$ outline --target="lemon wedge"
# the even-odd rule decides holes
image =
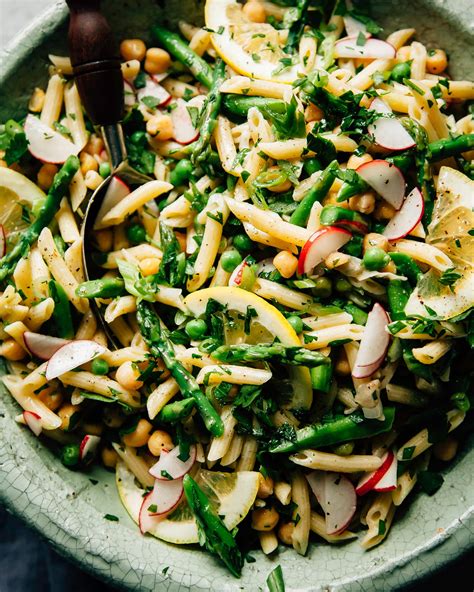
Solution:
[[[431,270],[421,278],[405,306],[405,313],[410,316],[426,316],[430,309],[439,319],[446,320],[462,314],[474,306],[474,237],[472,233],[474,228],[474,182],[462,173],[444,165],[440,170],[437,189],[437,198],[433,212],[432,220],[428,228],[426,242],[435,246],[447,254],[455,265],[455,270],[460,276],[452,286],[441,284],[439,274]]]
[[[11,169],[4,167],[0,167],[0,223],[4,227],[9,243],[14,242],[19,233],[29,226],[28,220],[24,215],[23,205],[27,206],[29,210],[38,208],[38,207],[46,197],[44,193],[38,186],[23,175]]]
[[[211,299],[226,307],[226,312],[232,319],[233,323],[227,323],[225,329],[225,336],[226,344],[247,343],[253,344],[264,343],[272,343],[276,338],[285,346],[302,346],[298,336],[292,327],[282,314],[275,307],[259,296],[237,287],[215,287],[201,290],[191,293],[184,299],[184,305],[196,318],[204,315],[208,303]],[[307,408],[311,406],[313,394],[309,370],[304,367],[287,367],[293,391],[292,397],[284,406],[290,408]],[[250,309],[252,313],[249,329],[245,332],[244,319]]]
[[[255,501],[260,481],[259,473],[254,471],[246,471],[231,473],[209,471],[201,469],[194,478],[207,495],[213,508],[222,518],[228,529],[232,530],[245,518]],[[199,542],[198,531],[195,519],[184,498],[183,502],[165,519],[157,523],[149,533],[157,538],[174,544],[190,544]],[[122,503],[132,519],[138,524],[140,510],[145,490],[136,484],[135,476],[127,467],[123,461],[119,460],[116,467],[116,484]]]
[[[211,35],[211,41],[216,51],[225,62],[237,72],[252,78],[291,84],[297,77],[300,64],[294,64],[291,56],[285,53],[284,48],[289,30],[284,29],[278,30],[268,23],[255,23],[249,20],[243,12],[241,4],[235,0],[207,0],[205,8],[205,17],[206,27],[214,31]]]

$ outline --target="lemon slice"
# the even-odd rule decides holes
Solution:
[[[238,73],[254,78],[291,84],[297,78],[298,70],[298,63],[285,67],[286,61],[291,57],[282,50],[286,42],[288,30],[278,30],[268,23],[255,23],[249,20],[242,10],[242,5],[235,0],[207,0],[205,8],[205,21],[208,28],[214,31],[211,36],[212,43],[216,51],[225,62]]]
[[[260,479],[259,473],[254,471],[245,471],[233,473],[215,472],[204,470],[200,470],[195,478],[208,497],[213,508],[223,520],[229,531],[236,527],[245,517],[254,503],[258,490]],[[165,519],[157,523],[150,533],[157,538],[174,544],[190,544],[199,542],[198,531],[195,519],[184,498],[183,502]],[[146,491],[137,485],[134,475],[127,467],[123,461],[119,460],[116,467],[116,483],[121,501],[132,519],[138,524],[140,510]]]
[[[426,317],[430,310],[434,311],[439,319],[446,320],[462,314],[474,306],[474,238],[472,234],[474,226],[474,182],[462,173],[444,165],[440,170],[437,189],[437,199],[433,212],[432,220],[428,228],[426,242],[435,246],[447,254],[455,265],[455,271],[462,275],[451,287],[439,283],[439,275],[432,270],[422,277],[405,306],[405,313],[410,316],[415,315]]]
[[[16,238],[23,230],[29,226],[29,222],[24,216],[23,204],[30,209],[37,209],[40,204],[46,197],[44,193],[38,186],[23,175],[11,169],[4,167],[0,167],[0,222],[6,231],[7,239],[9,243],[15,242]]]
[[[195,317],[203,316],[210,298],[227,307],[227,314],[231,316],[233,322],[227,324],[231,327],[226,329],[226,344],[245,343],[272,343],[276,338],[285,346],[301,346],[300,340],[292,327],[282,314],[272,305],[262,298],[252,293],[237,287],[217,287],[200,290],[191,293],[185,298],[184,304]],[[304,367],[295,367],[291,366],[288,370],[293,389],[291,400],[285,406],[291,408],[307,408],[311,406],[313,394],[309,370]],[[249,329],[246,333],[244,327],[244,319],[249,310],[252,310]]]

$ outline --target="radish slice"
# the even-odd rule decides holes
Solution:
[[[6,253],[6,235],[4,227],[1,223],[0,226],[0,257],[3,257]]]
[[[300,254],[298,264],[298,272],[301,276],[303,273],[308,274],[330,254],[336,251],[349,241],[353,235],[347,230],[333,226],[327,226],[315,232],[304,245]]]
[[[257,275],[261,277],[262,275],[266,274],[270,274],[276,270],[276,268],[274,264],[273,265],[273,260],[272,258],[268,258],[261,261],[257,264]]]
[[[391,491],[397,488],[397,476],[398,464],[397,455],[391,452],[391,462],[388,469],[380,480],[376,484],[373,489],[378,492]]]
[[[55,337],[27,331],[23,335],[25,344],[32,355],[44,360],[48,360],[62,347],[71,341]]]
[[[36,413],[29,411],[23,411],[23,417],[26,424],[37,437],[41,434],[42,430],[42,424],[40,415]]]
[[[100,441],[100,437],[95,435],[88,435],[90,434],[84,436],[79,448],[79,458],[81,462],[86,463],[91,462],[96,454]]]
[[[355,490],[357,495],[361,496],[364,495],[373,489],[383,479],[393,462],[394,454],[389,450],[382,458],[382,463],[378,469],[369,473],[364,474],[359,481]]]
[[[91,340],[77,340],[69,342],[61,347],[48,361],[45,374],[48,381],[58,377],[65,373],[78,367],[88,362],[101,355],[107,351],[105,347]]]
[[[125,106],[129,106],[130,107],[135,105],[136,103],[136,99],[135,92],[133,87],[128,81],[124,80],[124,102]]]
[[[150,76],[156,83],[160,83],[169,76],[169,73],[167,72],[162,72],[164,73],[155,74],[151,74]]]
[[[150,500],[153,492],[149,492],[144,498],[140,508],[139,515],[139,527],[142,534],[144,534],[152,529],[155,524],[162,519],[149,513],[148,509],[151,504]]]
[[[334,57],[339,58],[388,59],[393,59],[396,55],[396,50],[394,46],[382,40],[370,38],[366,38],[364,44],[358,44],[359,38],[357,35],[352,37],[347,37],[340,40],[335,44]]]
[[[424,213],[424,202],[422,194],[418,188],[414,188],[406,198],[401,208],[392,218],[388,223],[382,234],[390,241],[394,241],[402,238],[409,234],[418,224],[422,218]]]
[[[368,131],[378,145],[389,150],[403,150],[411,148],[416,144],[414,140],[397,118],[393,117],[393,113],[389,106],[380,99],[376,97],[372,102],[369,109],[374,110],[379,113],[390,115],[390,117],[379,117],[373,123],[368,126]]]
[[[115,175],[110,181],[98,212],[94,226],[94,230],[102,229],[102,221],[106,213],[107,213],[120,202],[125,197],[131,192],[130,187],[119,177]]]
[[[371,33],[368,32],[365,24],[349,15],[345,15],[343,18],[344,24],[348,37],[356,37],[361,33],[367,37],[367,38],[371,38]]]
[[[24,131],[29,144],[28,148],[31,154],[36,158],[44,162],[61,164],[64,163],[69,156],[78,154],[80,148],[53,129],[41,122],[39,118],[29,114],[26,118],[24,126]]]
[[[172,481],[156,481],[153,490],[144,497],[139,514],[139,523],[140,531],[144,534],[149,531],[159,522],[175,509],[182,499],[184,491],[183,489],[182,480],[174,480]]]
[[[167,452],[163,451],[162,452],[158,461],[148,472],[158,480],[169,481],[170,479],[179,479],[185,476],[192,467],[196,458],[196,447],[192,444],[189,451],[189,456],[187,460],[183,461],[179,458],[180,450],[179,446],[174,447],[171,451]]]
[[[189,112],[187,108],[188,104],[184,100],[180,98],[176,100],[176,107],[171,112],[174,134],[174,139],[179,143],[183,145],[189,144],[197,140],[199,136],[199,131],[194,126]]]
[[[402,205],[405,194],[405,179],[400,169],[396,166],[384,160],[379,159],[361,165],[356,171],[366,182],[374,190],[398,211]]]
[[[357,498],[354,486],[347,477],[339,473],[318,471],[314,471],[306,477],[322,508],[325,514],[326,522],[326,530],[328,534],[337,534],[343,532],[349,525],[356,511]]]
[[[385,309],[378,303],[376,303],[368,316],[368,320],[363,333],[352,374],[353,378],[365,378],[370,376],[377,370],[384,360],[387,349],[389,345],[390,337],[386,327],[390,321]]]
[[[171,96],[166,89],[161,86],[156,80],[151,77],[147,76],[145,86],[138,90],[137,95],[138,100],[142,102],[145,97],[151,97],[156,100],[156,106],[162,107],[168,104],[171,100]]]

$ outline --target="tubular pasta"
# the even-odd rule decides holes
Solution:
[[[228,364],[222,364],[220,365],[212,365],[203,367],[197,375],[196,380],[198,384],[217,384],[224,382],[235,384],[260,385],[270,380],[272,375],[271,371],[267,370]]]
[[[337,534],[328,534],[326,530],[325,519],[317,513],[311,510],[310,521],[310,527],[311,531],[330,543],[338,543],[345,542],[352,539],[357,538],[357,534],[351,531],[345,530],[341,533]]]
[[[255,438],[251,436],[246,436],[243,445],[242,450],[236,469],[237,472],[242,471],[253,471],[256,460],[256,455],[258,448],[258,444]]]
[[[313,469],[347,473],[365,471],[369,472],[378,469],[382,463],[379,457],[372,455],[353,455],[341,456],[336,454],[307,449],[296,453],[290,456],[290,460],[296,464]]]
[[[147,400],[147,410],[150,419],[154,419],[161,410],[179,391],[179,387],[174,378],[168,378],[167,380],[156,387],[150,394]]]
[[[64,81],[59,74],[54,74],[49,80],[44,99],[44,103],[39,120],[46,125],[52,128],[54,123],[58,121],[60,115],[63,102],[64,86]]]
[[[85,125],[81,103],[77,88],[74,82],[70,82],[65,86],[64,93],[64,100],[68,126],[74,143],[79,150],[82,150],[87,143],[88,139],[88,134]]]
[[[420,261],[441,272],[443,272],[447,269],[453,267],[453,264],[450,258],[440,250],[432,245],[404,239],[395,242],[390,245],[390,251],[399,252],[407,255],[418,261]]]
[[[216,461],[222,458],[228,451],[233,437],[237,421],[233,414],[233,407],[229,404],[222,408],[221,417],[224,427],[224,431],[222,435],[218,437],[213,437],[211,440],[210,446],[207,452],[207,460],[211,461]]]
[[[293,290],[275,282],[261,278],[258,278],[252,289],[254,293],[268,300],[274,300],[283,305],[296,310],[306,310],[313,302],[312,298],[303,293]]]
[[[342,324],[314,331],[305,332],[304,335],[311,339],[313,339],[304,345],[311,350],[317,350],[325,347],[336,341],[349,339],[357,341],[361,341],[365,326],[353,324]]]
[[[296,507],[293,514],[294,521],[297,515],[299,518],[293,530],[292,537],[293,548],[301,555],[305,555],[307,550],[309,539],[311,510],[310,505],[308,484],[303,474],[299,471],[293,471],[291,478],[292,500]]]
[[[70,371],[61,375],[59,379],[63,384],[72,386],[101,395],[113,398],[117,398],[124,403],[135,408],[140,406],[140,395],[135,391],[129,390],[124,388],[116,381],[104,376],[98,376],[86,371]]]
[[[392,501],[391,491],[378,494],[368,511],[366,517],[368,530],[361,542],[361,546],[366,550],[378,545],[387,535],[394,517],[395,507]]]
[[[53,313],[55,304],[53,298],[47,298],[31,307],[30,308],[26,317],[24,320],[29,329],[34,332],[38,330],[46,321],[50,319]]]

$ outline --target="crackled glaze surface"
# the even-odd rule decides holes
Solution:
[[[264,590],[266,576],[279,562],[282,566],[288,591],[308,591],[373,592],[400,588],[447,563],[469,548],[474,548],[474,451],[471,444],[465,448],[450,471],[446,473],[444,486],[431,498],[421,494],[408,508],[400,510],[390,534],[384,544],[367,553],[362,552],[356,541],[336,548],[319,541],[312,545],[308,557],[302,558],[287,548],[273,560],[255,552],[256,562],[246,565],[241,580],[234,579],[210,556],[194,548],[175,547],[141,535],[119,503],[112,475],[99,470],[89,475],[70,472],[27,430],[13,422],[19,409],[0,385],[0,502],[44,535],[58,550],[101,578],[127,590],[165,590],[170,592],[203,591],[224,592]],[[417,26],[420,38],[430,46],[440,45],[449,51],[455,76],[474,76],[473,65],[468,52],[474,31],[474,0],[399,1],[372,0],[374,15],[389,31],[401,26]],[[19,36],[1,58],[0,75],[0,118],[24,114],[30,89],[45,81],[47,74],[47,54],[65,52],[65,5],[57,3]],[[130,35],[148,37],[149,26],[164,16],[174,22],[179,15],[200,12],[202,1],[165,2],[156,0],[109,0],[103,3],[119,38]],[[111,522],[104,519],[106,513],[118,515],[120,522]]]

